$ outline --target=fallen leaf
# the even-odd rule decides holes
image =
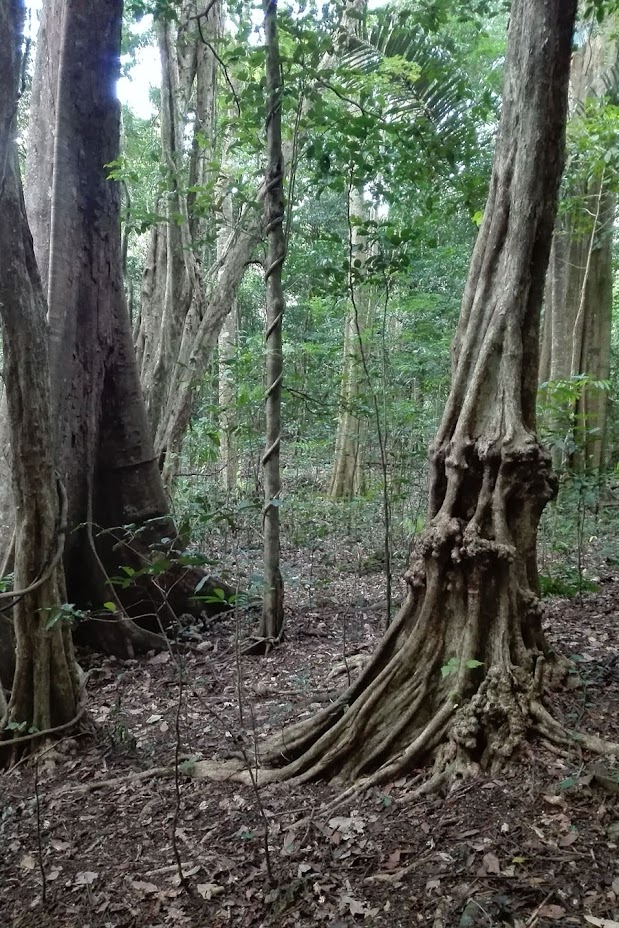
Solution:
[[[55,839],[54,838],[51,842],[50,841],[51,845],[56,851],[61,852],[69,850],[71,848],[71,844],[68,842]]]
[[[565,909],[558,905],[554,904],[548,904],[542,906],[536,913],[538,917],[544,917],[553,920],[557,920],[563,918],[565,915]]]
[[[619,922],[612,920],[585,915],[584,918],[586,923],[593,925],[598,927],[596,928],[619,928]]]
[[[395,869],[399,866],[401,857],[401,853],[400,849],[395,849],[389,856],[385,864],[385,868],[389,870]]]
[[[564,847],[568,847],[572,845],[578,838],[578,831],[574,829],[561,837],[558,842],[559,846]]]
[[[216,896],[221,895],[224,891],[224,887],[214,883],[206,883],[202,884],[197,884],[197,890],[201,897],[207,901]]]
[[[149,664],[154,665],[167,663],[170,659],[170,655],[168,651],[163,651],[153,656],[149,661]]]
[[[159,714],[153,714],[155,715],[151,715],[146,721],[146,724],[154,724],[163,720],[163,716]]]
[[[362,903],[349,896],[343,896],[341,901],[344,906],[347,906],[352,916],[363,915],[366,913],[366,907],[365,903]]]
[[[26,855],[20,860],[20,865],[23,869],[32,870],[36,868],[36,862],[35,858],[30,855]]]
[[[490,852],[484,855],[482,863],[482,868],[483,872],[481,875],[493,874],[498,875],[500,874],[500,863],[496,855]]]
[[[90,885],[98,878],[98,873],[90,871],[84,871],[78,873],[75,878],[73,882],[73,886]]]
[[[140,881],[130,881],[130,885],[135,889],[144,894],[151,894],[159,892],[159,887],[152,883]]]

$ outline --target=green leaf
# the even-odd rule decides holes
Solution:
[[[571,776],[559,782],[559,789],[566,790],[571,788],[578,784],[578,776]]]
[[[117,610],[117,607],[115,603],[111,601],[108,601],[103,604],[103,607],[108,611],[114,614]]]

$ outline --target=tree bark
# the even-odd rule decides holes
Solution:
[[[237,487],[238,459],[236,425],[236,401],[237,397],[236,378],[236,371],[233,363],[237,355],[239,330],[238,305],[235,299],[230,312],[223,323],[218,342],[219,392],[220,456],[221,480],[224,491],[228,494],[234,493]],[[233,224],[232,204],[230,196],[224,196],[222,212],[227,224],[222,231],[227,239]],[[225,251],[225,242],[220,242],[222,234],[218,240],[219,254],[222,258]]]
[[[70,601],[94,614],[94,620],[79,630],[95,646],[127,655],[136,647],[151,647],[162,639],[152,633],[169,624],[175,611],[194,611],[199,607],[190,599],[201,573],[173,563],[160,576],[152,577],[150,563],[166,554],[172,563],[179,549],[159,470],[143,402],[122,283],[118,185],[108,180],[105,166],[118,157],[120,117],[116,86],[119,70],[122,0],[115,0],[86,9],[78,0],[64,0],[53,19],[50,12],[56,0],[49,0],[47,54],[38,62],[57,61],[57,86],[51,100],[40,93],[31,111],[32,137],[55,136],[54,158],[46,174],[40,170],[35,182],[45,184],[52,197],[32,197],[40,205],[32,215],[35,252],[48,272],[50,359],[56,425],[48,437],[55,450],[56,464],[68,496],[68,531],[63,562]],[[120,591],[109,582],[124,567],[141,573],[139,579]],[[100,610],[105,600],[119,604],[116,618]],[[147,627],[143,630],[123,616],[123,606]],[[219,582],[202,587],[203,595]]]
[[[265,9],[267,120],[267,164],[265,182],[265,230],[267,241],[267,252],[265,272],[266,298],[266,445],[262,460],[265,496],[263,514],[264,554],[264,583],[263,606],[259,637],[271,645],[282,637],[284,623],[283,584],[280,568],[280,531],[279,508],[281,500],[280,450],[281,442],[281,395],[283,374],[282,325],[285,303],[282,282],[282,270],[285,258],[286,246],[284,228],[284,192],[283,187],[284,167],[282,147],[281,118],[283,91],[279,50],[276,0],[266,0]]]
[[[231,309],[246,268],[263,234],[261,211],[265,195],[265,188],[263,183],[256,189],[254,200],[246,203],[229,237],[224,255],[204,276],[202,287],[203,298],[192,302],[183,322],[182,334],[176,362],[171,365],[171,377],[165,388],[166,401],[157,420],[151,414],[155,435],[155,448],[163,464],[164,482],[169,485],[178,469],[178,460],[190,418],[194,392],[208,366],[224,322]],[[358,20],[358,10],[366,0],[347,0],[342,15],[340,33],[344,40]],[[291,163],[294,143],[287,139],[284,143],[284,163]],[[322,58],[321,69],[333,67],[335,56],[331,53]],[[149,390],[147,373],[143,363],[141,374],[143,385]],[[147,364],[152,365],[155,355],[151,350]]]
[[[360,234],[358,224],[368,219],[368,211],[363,199],[362,188],[353,188],[349,195],[349,213],[354,223],[351,232],[351,254],[355,267],[349,267],[351,293],[355,293],[354,304],[349,309],[345,323],[344,340],[344,365],[340,398],[340,413],[337,426],[333,469],[328,495],[334,499],[350,500],[354,495],[362,495],[365,490],[363,463],[363,443],[364,421],[357,408],[361,398],[365,376],[363,354],[368,349],[361,346],[370,326],[373,307],[370,289],[361,280],[367,260],[367,242],[365,236]]]
[[[65,623],[52,621],[66,598],[62,560],[66,513],[59,510],[51,435],[53,418],[45,302],[28,227],[19,171],[16,138],[16,120],[21,74],[21,53],[25,8],[23,0],[8,0],[0,6],[0,71],[4,80],[0,103],[0,305],[9,435],[16,464],[12,481],[15,517],[14,591],[28,591],[6,602],[10,606],[15,648],[15,675],[0,680],[0,729],[7,725],[3,734],[23,736],[23,732],[42,732],[77,721],[79,685],[70,632]],[[3,685],[12,692],[7,708],[3,693]],[[9,623],[5,604],[0,621]],[[3,661],[4,670],[12,662]]]
[[[568,737],[542,704],[543,667],[550,657],[542,634],[536,565],[536,532],[540,514],[555,490],[548,459],[535,434],[539,322],[563,157],[569,69],[576,0],[515,0],[511,10],[501,118],[487,205],[472,260],[453,348],[452,384],[440,427],[430,450],[430,488],[427,526],[414,549],[407,577],[409,596],[360,677],[335,703],[310,720],[291,727],[264,751],[264,765],[284,768],[263,771],[264,779],[332,777],[370,785],[388,780],[434,757],[436,767],[426,788],[481,765],[494,770],[516,751],[528,731],[536,730],[557,741]]]
[[[550,427],[559,431],[553,457],[556,466],[598,473],[603,466],[607,415],[607,391],[587,384],[580,390],[576,389],[575,379],[583,376],[592,381],[606,381],[610,373],[610,333],[612,317],[612,233],[616,209],[615,197],[609,190],[605,173],[601,172],[584,183],[568,185],[566,197],[576,202],[556,225],[546,286],[540,377],[541,383],[572,380],[574,384],[572,408]],[[573,120],[582,118],[582,107],[604,93],[606,76],[615,68],[619,47],[614,32],[606,25],[590,38],[574,55],[570,87]],[[560,443],[564,436],[566,444],[563,449]]]

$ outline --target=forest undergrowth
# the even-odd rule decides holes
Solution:
[[[191,761],[241,752],[251,770],[255,762],[254,746],[286,724],[312,715],[352,679],[380,636],[385,620],[385,579],[373,536],[362,531],[373,502],[358,503],[357,524],[321,539],[306,518],[307,545],[290,536],[284,550],[288,577],[286,643],[265,658],[241,656],[237,643],[256,621],[251,608],[242,607],[204,628],[186,626],[181,656],[165,652],[127,662],[82,652],[95,735],[67,739],[33,759],[23,761],[2,777],[0,840],[4,858],[0,926],[92,926],[277,926],[428,925],[433,927],[615,925],[619,917],[619,779],[612,760],[584,756],[576,743],[567,757],[531,741],[517,763],[499,776],[483,776],[437,796],[411,801],[410,776],[370,791],[334,814],[327,809],[339,792],[331,785],[249,787],[192,779]],[[558,719],[566,726],[619,741],[619,644],[615,635],[619,605],[619,572],[612,548],[613,506],[584,513],[581,554],[567,516],[579,512],[561,498],[542,528],[540,551],[543,573],[572,597],[546,597],[546,628],[551,645],[572,662],[567,685],[553,700]],[[234,555],[238,529],[219,532],[219,547]],[[579,578],[597,591],[566,589]],[[243,540],[244,555],[251,562],[252,547]],[[396,582],[394,600],[404,589]]]

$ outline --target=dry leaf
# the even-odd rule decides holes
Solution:
[[[366,904],[358,901],[350,896],[342,896],[341,902],[346,906],[347,906],[352,916],[361,915],[365,915],[367,910]]]
[[[152,883],[140,881],[130,881],[130,885],[135,889],[144,894],[151,894],[159,892],[159,887]]]
[[[36,861],[34,857],[30,855],[25,855],[20,862],[20,866],[24,869],[31,870],[35,869],[36,865]]]
[[[50,843],[55,850],[59,852],[68,851],[71,847],[71,843],[61,840],[53,839]]]
[[[90,885],[98,878],[98,873],[90,871],[84,871],[78,873],[75,878],[73,882],[73,886]]]
[[[388,870],[394,870],[399,866],[401,857],[401,853],[400,849],[395,849],[389,856],[385,864],[385,868]]]
[[[553,920],[557,920],[563,918],[565,915],[565,909],[558,905],[554,904],[548,904],[543,906],[536,912],[537,916],[547,918]]]
[[[602,918],[598,918],[593,916],[585,915],[584,918],[585,922],[592,925],[597,926],[597,928],[619,928],[619,922],[612,920]]]
[[[216,896],[221,895],[224,891],[224,887],[214,883],[206,883],[202,884],[197,884],[197,890],[201,897],[207,901]]]
[[[572,830],[565,835],[560,838],[558,842],[560,847],[566,847],[570,846],[577,840],[578,836],[578,830]]]
[[[496,855],[490,852],[484,855],[483,860],[483,866],[484,874],[491,874],[500,875],[500,863]]]

